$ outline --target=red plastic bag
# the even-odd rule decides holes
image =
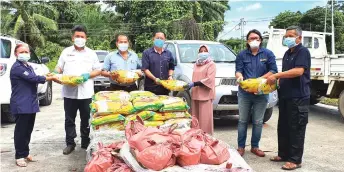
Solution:
[[[136,116],[137,120],[138,121],[131,120],[133,121],[129,121],[129,122],[126,126],[125,130],[125,134],[127,139],[128,140],[134,135],[147,128],[144,125],[144,121],[143,123],[142,117],[141,119],[138,115],[137,117]]]
[[[227,161],[230,157],[230,155],[227,147],[219,142],[218,140],[214,139],[211,136],[204,134],[205,145],[201,152],[201,157],[200,162],[204,164],[218,165],[223,163]]]
[[[104,172],[110,167],[111,167],[114,161],[114,159],[111,153],[112,149],[110,148],[105,148],[102,143],[98,143],[98,148],[97,152],[94,152],[93,155],[92,160],[89,162],[87,164],[84,170],[86,172]]]
[[[114,151],[119,151],[125,142],[126,141],[117,141],[119,142],[115,142],[107,146],[106,147],[106,148],[110,148]]]
[[[108,168],[106,172],[132,172],[132,171],[129,166],[122,161],[117,158],[115,158],[114,163],[110,168]]]
[[[150,143],[152,145],[148,147],[142,151],[137,153],[136,155],[137,161],[141,163],[146,168],[154,170],[159,171],[170,166],[174,166],[176,161],[173,153],[172,146],[170,143],[165,143],[157,144],[153,141],[149,141],[149,145]]]
[[[205,145],[205,144],[203,136],[203,131],[199,129],[189,129],[183,136],[183,142],[180,148],[177,152],[178,156],[177,157],[177,163],[182,166],[186,166],[200,164],[201,150]]]

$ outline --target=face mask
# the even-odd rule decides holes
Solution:
[[[154,41],[154,45],[159,48],[162,48],[164,44],[164,40],[160,39],[155,39]]]
[[[204,60],[208,58],[210,56],[209,52],[203,52],[198,54],[200,60]]]
[[[76,46],[81,48],[85,46],[86,40],[87,39],[81,38],[75,38],[74,41],[74,45],[76,45]]]
[[[250,47],[250,48],[254,48],[254,49],[259,47],[260,43],[260,41],[254,40],[249,43]]]
[[[123,51],[127,51],[129,46],[127,43],[120,43],[122,44],[118,44],[118,49],[123,52]]]
[[[283,44],[287,46],[289,48],[291,48],[297,45],[296,42],[296,38],[294,37],[288,37],[283,40]]]
[[[30,54],[26,53],[22,53],[18,54],[18,60],[22,62],[27,62],[30,58]]]

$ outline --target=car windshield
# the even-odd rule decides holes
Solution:
[[[108,55],[108,52],[96,52],[97,55],[100,62],[104,62],[105,57]]]
[[[210,44],[208,45],[210,53],[214,61],[215,62],[219,63],[234,62],[236,58],[236,55],[228,48],[222,44]],[[201,44],[195,43],[191,43],[187,44],[178,44],[180,59],[181,63],[194,63],[196,60],[198,55],[198,51]]]

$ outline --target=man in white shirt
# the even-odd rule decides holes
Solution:
[[[77,113],[78,109],[80,113],[81,123],[80,129],[81,137],[81,148],[87,149],[90,141],[89,136],[90,131],[89,126],[90,110],[89,105],[92,100],[91,98],[94,93],[94,83],[92,79],[91,79],[101,74],[101,66],[95,52],[87,47],[85,45],[87,37],[86,34],[86,29],[82,26],[75,26],[72,31],[73,35],[72,39],[74,43],[74,45],[64,49],[61,54],[54,72],[65,74],[63,75],[83,76],[85,81],[84,83],[74,87],[70,86],[64,85],[62,91],[62,95],[64,98],[65,122],[66,142],[67,147],[63,150],[63,154],[67,155],[74,151],[76,144],[74,140],[77,136],[75,126],[75,120]]]

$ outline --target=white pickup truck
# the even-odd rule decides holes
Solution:
[[[10,72],[12,66],[16,60],[16,58],[14,54],[14,50],[17,44],[25,44],[25,43],[17,39],[6,36],[0,36],[1,41],[0,44],[0,51],[1,55],[0,60],[0,95],[1,117],[1,121],[8,122],[14,122],[15,118],[11,115],[9,110],[10,104],[11,91]],[[49,58],[45,57],[40,58],[36,55],[34,51],[29,45],[31,53],[31,60],[30,58],[29,63],[33,68],[37,75],[44,75],[49,73],[49,69],[44,64],[49,62]],[[38,84],[38,96],[40,105],[46,106],[51,104],[52,100],[52,82],[47,82],[44,84]]]
[[[321,32],[302,31],[302,37],[303,45],[308,48],[311,54],[311,105],[315,104],[319,102],[321,97],[325,96],[331,98],[338,98],[338,107],[341,114],[344,120],[344,54],[330,55],[327,53],[327,49],[325,39],[325,34]],[[282,44],[285,33],[285,29],[275,29],[271,27],[268,33],[263,35],[263,44],[275,54],[277,65],[280,72],[282,68],[282,59],[284,54],[288,48]]]

